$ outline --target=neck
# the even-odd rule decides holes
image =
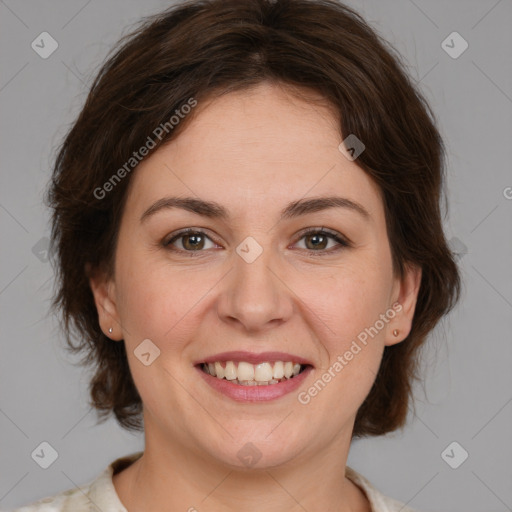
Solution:
[[[306,510],[322,510],[328,512],[369,512],[370,508],[364,492],[344,476],[350,441],[350,434],[340,436],[313,456],[309,453],[299,455],[283,464],[258,469],[234,467],[209,458],[204,454],[179,444],[171,444],[155,432],[149,435],[146,429],[146,446],[143,456],[113,478],[115,488],[122,502],[129,512],[138,510],[153,511],[180,510],[191,512],[206,510],[213,512],[232,512],[236,511],[255,512],[263,509],[267,512],[302,512]]]

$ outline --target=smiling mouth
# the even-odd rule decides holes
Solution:
[[[259,386],[274,385],[289,380],[303,372],[309,365],[300,364],[292,361],[283,361],[265,362],[254,364],[243,361],[236,362],[232,361],[218,361],[213,363],[201,363],[199,366],[202,371],[220,380],[227,380],[234,384],[249,386]]]

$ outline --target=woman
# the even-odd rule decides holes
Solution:
[[[439,204],[443,185],[443,145],[428,105],[404,72],[398,57],[353,10],[333,1],[290,0],[188,1],[151,18],[123,41],[98,74],[83,110],[60,148],[49,193],[53,216],[52,241],[60,288],[54,302],[62,311],[70,346],[96,369],[90,384],[91,398],[102,419],[113,413],[122,428],[145,431],[145,450],[114,461],[92,482],[17,510],[83,511],[93,506],[106,511],[164,510],[411,511],[406,505],[384,495],[361,475],[346,465],[351,439],[390,433],[405,424],[419,350],[428,334],[459,298],[460,276],[444,236]]]

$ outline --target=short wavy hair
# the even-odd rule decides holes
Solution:
[[[367,146],[355,163],[381,188],[395,276],[402,276],[408,263],[422,267],[422,277],[411,330],[405,341],[385,347],[381,364],[372,388],[357,413],[352,436],[359,437],[384,434],[405,426],[414,380],[419,380],[419,350],[438,321],[453,308],[460,296],[461,279],[454,255],[449,249],[442,227],[441,200],[444,195],[444,146],[431,108],[408,73],[400,55],[352,9],[333,0],[195,0],[175,5],[156,15],[145,18],[113,48],[93,82],[83,108],[58,149],[46,200],[52,210],[51,259],[56,271],[56,289],[52,307],[61,313],[68,350],[82,355],[80,363],[94,367],[89,387],[91,402],[101,422],[113,413],[121,426],[129,430],[143,430],[142,401],[131,376],[124,343],[113,343],[100,328],[87,268],[101,269],[112,275],[117,236],[127,192],[133,173],[128,172],[105,193],[97,193],[158,127],[167,123],[168,128],[154,142],[157,147],[176,137],[195,118],[192,112],[171,130],[168,121],[191,98],[200,101],[269,81],[299,91],[305,88],[318,92],[339,115],[341,140],[352,133]]]

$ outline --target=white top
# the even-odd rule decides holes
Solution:
[[[137,452],[132,454],[116,459],[94,480],[78,488],[67,490],[50,497],[44,498],[25,506],[16,509],[11,512],[89,512],[91,503],[96,506],[95,510],[100,510],[104,512],[128,512],[117,494],[112,480],[112,476],[131,464],[141,456],[144,452]],[[362,489],[370,502],[372,512],[415,512],[414,510],[395,500],[381,494],[368,480],[351,468],[346,465],[346,477]]]

